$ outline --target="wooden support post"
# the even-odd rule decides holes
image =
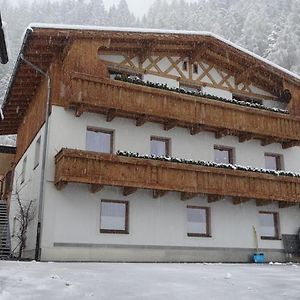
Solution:
[[[111,122],[116,116],[116,109],[108,109],[106,117],[106,121],[109,122]]]
[[[81,106],[76,107],[75,112],[75,116],[78,117],[79,117],[83,114],[84,110],[84,106],[83,105],[79,105]]]
[[[137,191],[137,188],[131,187],[124,187],[123,190],[123,194],[124,196],[128,196],[128,195],[132,194]]]
[[[224,196],[218,195],[214,195],[211,194],[207,195],[207,202],[210,203],[216,202],[221,200],[224,199]]]
[[[90,188],[90,192],[92,193],[96,193],[100,191],[103,187],[103,185],[95,184],[91,184]]]
[[[154,199],[161,197],[162,197],[169,191],[159,190],[153,190],[153,198],[156,198]]]
[[[256,206],[263,206],[268,205],[274,203],[274,201],[272,200],[265,200],[257,199],[256,202]]]
[[[215,138],[218,139],[219,139],[227,135],[229,135],[229,130],[225,129],[224,130],[220,130],[215,133]]]
[[[181,199],[182,201],[191,199],[197,196],[199,194],[195,193],[182,192],[181,195]]]
[[[238,197],[233,197],[233,204],[236,205],[241,204],[243,203],[251,200],[250,198]]]
[[[291,147],[298,146],[300,145],[300,142],[298,141],[292,141],[288,142],[283,142],[282,145],[282,149],[286,149]]]
[[[195,135],[201,132],[202,130],[203,132],[203,126],[199,124],[195,125],[193,125],[190,129],[190,133],[191,135]]]
[[[268,138],[266,139],[261,140],[261,146],[265,146],[270,144],[275,143],[274,139]]]
[[[164,123],[164,130],[167,131],[173,128],[177,125],[177,121],[171,120],[170,120]]]
[[[297,205],[298,204],[300,203],[298,202],[279,202],[278,205],[279,208],[286,208]]]
[[[147,119],[146,115],[143,115],[139,116],[136,120],[136,126],[139,126],[137,127],[144,125],[146,123]]]
[[[241,134],[239,137],[239,142],[241,143],[249,140],[253,138],[253,135],[251,134],[245,133],[247,134]]]

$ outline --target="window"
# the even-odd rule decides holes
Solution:
[[[39,137],[36,142],[35,149],[34,164],[34,169],[39,165],[40,155],[41,138],[42,137]]]
[[[151,155],[162,156],[169,156],[170,154],[170,139],[161,137],[153,137],[152,135],[150,142],[150,153]]]
[[[226,147],[222,146],[214,146],[214,162],[217,163],[232,164],[234,163],[233,158],[233,148]]]
[[[266,169],[275,170],[282,170],[282,156],[277,154],[275,154],[265,153],[265,167]]]
[[[113,131],[88,127],[86,137],[86,150],[91,151],[105,153],[113,153]]]
[[[199,64],[195,63],[193,65],[193,73],[198,74],[198,65]]]
[[[187,235],[193,237],[198,237],[196,236],[203,237],[209,237],[210,235],[210,213],[209,208],[205,207],[193,206],[187,206]]]
[[[261,239],[279,239],[279,217],[277,212],[272,212],[260,211],[259,214],[260,229],[261,235]]]
[[[128,205],[129,205],[128,201],[103,200],[101,201],[100,222],[100,233],[119,233],[128,234]]]
[[[22,166],[21,181],[21,185],[25,180],[26,165],[27,163],[27,158],[26,156],[23,160]]]
[[[188,65],[187,61],[183,61],[182,68],[183,71],[187,71],[187,65]]]

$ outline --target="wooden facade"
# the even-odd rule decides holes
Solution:
[[[182,199],[187,199],[202,193],[217,196],[230,196],[234,198],[234,204],[238,204],[250,199],[286,202],[290,204],[295,204],[300,203],[300,179],[286,176],[278,176],[247,171],[223,169],[214,167],[196,166],[186,164],[118,156],[110,154],[101,154],[85,151],[69,149],[63,149],[55,156],[55,184],[59,190],[67,183],[80,183],[89,184],[95,186],[110,186],[121,187],[125,189],[130,188],[132,193],[138,189],[147,189],[166,192],[171,191],[182,193]]]

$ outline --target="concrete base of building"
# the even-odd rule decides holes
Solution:
[[[119,262],[213,262],[217,263],[221,262],[232,263],[247,263],[252,262],[252,257],[256,250],[249,248],[236,248],[188,247],[166,246],[122,245],[100,244],[63,243],[55,243],[53,248],[42,248],[41,257],[41,261],[84,261]],[[266,262],[281,262],[296,261],[295,257],[286,255],[282,249],[261,249],[260,252],[264,253]]]

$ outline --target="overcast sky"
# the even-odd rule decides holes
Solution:
[[[133,12],[136,16],[141,17],[146,13],[153,2],[155,2],[155,0],[127,0],[128,5],[131,12]],[[104,3],[107,9],[108,8],[114,4],[118,4],[120,0],[103,0]],[[201,1],[203,0],[188,0],[186,1],[191,2]]]

